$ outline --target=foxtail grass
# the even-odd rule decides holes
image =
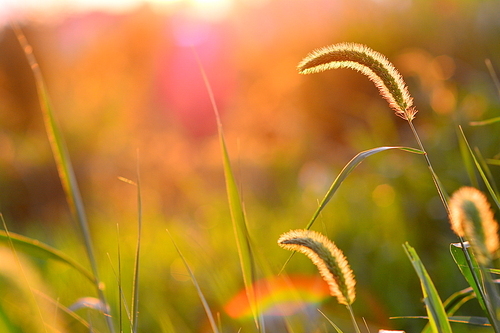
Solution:
[[[322,72],[330,69],[347,68],[355,70],[367,76],[375,85],[379,90],[382,97],[388,101],[389,105],[395,112],[398,116],[407,121],[417,142],[419,149],[423,152],[428,167],[442,202],[448,212],[447,199],[448,197],[435,173],[419,136],[413,124],[417,110],[413,103],[413,99],[408,90],[407,86],[398,70],[394,66],[384,55],[362,44],[350,43],[340,43],[325,47],[314,51],[303,59],[298,66],[299,73],[306,74]]]
[[[382,54],[371,49],[365,45],[353,43],[340,43],[316,50],[311,53],[302,60],[298,66],[299,73],[303,74],[316,73],[331,69],[343,68],[347,68],[355,70],[367,76],[375,85],[379,90],[382,97],[387,100],[390,106],[398,116],[410,122],[415,118],[417,110],[413,105],[413,100],[401,75],[391,62]]]
[[[395,111],[396,115],[407,121],[420,150],[423,154],[428,168],[441,201],[449,216],[450,208],[448,203],[449,197],[436,174],[418,133],[413,123],[417,110],[413,104],[413,100],[401,75],[390,61],[383,55],[364,45],[353,43],[340,43],[313,51],[299,63],[298,69],[301,74],[318,73],[329,69],[346,68],[355,70],[367,76],[375,85],[384,99],[388,102],[390,107]],[[481,293],[478,297],[486,299],[486,292],[481,289],[481,280],[476,271],[472,260],[465,246],[463,235],[458,234],[468,271],[472,277],[473,283]],[[500,328],[496,314],[497,305],[487,302],[487,314],[495,332],[500,333]],[[491,187],[487,178],[464,137],[464,139],[477,167],[496,203],[500,207],[496,194]],[[448,326],[435,321],[431,325],[435,331],[448,331]],[[405,247],[410,258],[415,258],[409,246]],[[437,305],[440,310],[439,320],[443,319],[442,305]],[[487,283],[487,287],[496,295],[495,289],[491,287],[492,283]],[[419,274],[422,284],[425,275]],[[313,217],[313,222],[318,214],[318,210]],[[417,270],[415,261],[411,260]],[[428,318],[431,320],[431,313]]]
[[[490,265],[492,261],[492,257],[497,251],[499,247],[498,228],[498,224],[494,217],[493,213],[487,199],[483,193],[475,188],[471,187],[462,187],[453,194],[450,200],[450,221],[452,230],[459,236],[470,242],[473,252],[481,265]]]
[[[356,298],[355,287],[356,281],[353,273],[343,252],[330,240],[325,236],[315,231],[298,229],[300,230],[292,230],[280,236],[278,240],[278,245],[287,250],[296,251],[305,254],[317,267],[321,276],[329,286],[330,294],[338,299],[339,304],[345,305],[349,311],[355,330],[359,333],[360,331],[355,319],[352,308],[352,304]]]

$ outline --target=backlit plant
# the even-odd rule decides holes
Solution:
[[[379,147],[359,154],[343,169],[325,196],[306,228],[310,228],[322,210],[346,177],[364,158],[380,151],[392,148],[397,148],[423,154],[442,202],[449,215],[452,228],[459,238],[460,244],[450,246],[453,257],[464,276],[471,286],[487,317],[482,319],[470,317],[453,317],[454,312],[471,296],[471,291],[458,293],[450,297],[446,302],[442,303],[426,270],[414,249],[406,243],[404,248],[420,279],[429,322],[423,332],[451,332],[450,322],[477,323],[492,327],[496,333],[500,333],[500,327],[498,322],[499,298],[496,286],[491,277],[491,272],[498,273],[491,266],[499,246],[498,227],[485,195],[475,188],[463,187],[456,192],[450,200],[434,170],[413,123],[417,110],[413,104],[413,100],[401,75],[394,66],[386,57],[364,45],[352,43],[340,43],[314,51],[299,63],[298,69],[301,74],[318,73],[329,69],[344,68],[353,69],[365,75],[373,82],[398,116],[407,121],[419,146],[419,150],[401,147]],[[333,244],[325,237],[316,233],[308,234],[306,230],[286,232],[277,242],[284,248],[305,253],[318,267],[325,280],[335,286],[332,295],[336,296],[341,304],[347,305],[352,316],[351,302],[346,302],[345,293],[349,290],[343,282],[353,273],[339,269],[340,262],[348,267],[345,258]],[[499,207],[497,196],[476,157],[469,148],[472,157],[492,197]],[[353,319],[357,332],[359,330]],[[468,145],[464,135],[463,140]]]

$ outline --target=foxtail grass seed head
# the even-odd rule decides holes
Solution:
[[[453,194],[449,203],[451,228],[457,235],[469,241],[472,249],[479,262],[485,265],[490,263],[492,255],[499,249],[498,224],[494,217],[493,213],[485,195],[480,191],[472,187],[462,187]]]
[[[401,75],[391,62],[382,54],[371,49],[365,45],[353,43],[340,43],[316,50],[311,53],[299,63],[298,69],[301,74],[305,74],[321,72],[330,69],[344,68],[353,69],[365,75],[375,84],[383,98],[387,100],[390,106],[396,113],[400,117],[408,121],[412,121],[417,111],[413,104],[413,100]]]
[[[292,230],[280,236],[278,243],[282,248],[303,253],[316,265],[321,275],[328,285],[330,290],[330,294],[338,299],[338,302],[347,306],[351,305],[355,299],[355,280],[354,275],[344,255],[341,250],[337,248],[335,244],[323,235],[314,231],[298,229],[300,230]]]

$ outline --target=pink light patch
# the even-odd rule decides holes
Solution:
[[[256,297],[256,304],[259,312],[266,316],[288,316],[299,312],[307,307],[321,302],[330,296],[328,285],[319,276],[293,275],[291,276],[274,276],[256,281],[253,285]],[[248,300],[246,290],[242,289],[239,293],[234,296],[224,307],[229,316],[236,318],[243,318],[252,317],[252,312]]]

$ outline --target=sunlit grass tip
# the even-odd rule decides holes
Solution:
[[[487,264],[491,261],[492,255],[499,249],[498,224],[494,217],[493,213],[486,197],[482,192],[472,187],[462,187],[453,194],[449,202],[450,212],[450,221],[452,230],[459,236],[469,241],[474,253],[481,264]]]
[[[315,231],[298,229],[300,230],[292,230],[280,236],[278,243],[282,248],[303,253],[318,267],[320,274],[327,283],[329,287],[331,295],[337,298],[339,303],[349,306],[355,301],[355,285],[356,283],[354,275],[342,251],[331,241],[323,235]]]
[[[396,113],[400,117],[408,121],[412,121],[417,111],[413,104],[413,100],[401,75],[391,62],[383,55],[362,44],[352,43],[339,43],[316,50],[311,53],[299,63],[298,69],[301,74],[305,74],[321,72],[330,69],[346,68],[355,70],[365,75],[375,84],[383,98],[387,100],[390,106]]]

